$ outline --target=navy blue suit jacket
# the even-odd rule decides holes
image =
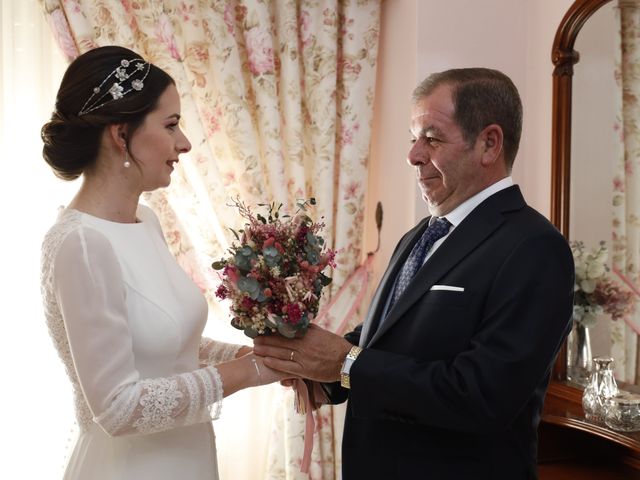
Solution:
[[[570,327],[573,298],[574,266],[571,251],[565,239],[542,215],[527,206],[516,185],[488,197],[461,222],[425,264],[393,308],[379,330],[380,317],[398,271],[428,223],[428,217],[405,235],[397,246],[370,306],[365,322],[345,337],[365,348],[351,368],[351,390],[345,390],[337,384],[325,385],[333,404],[348,400],[343,441],[343,479],[519,480],[536,478],[537,429],[554,359]],[[452,291],[446,287],[461,287],[465,291]]]

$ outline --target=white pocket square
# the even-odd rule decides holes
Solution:
[[[453,286],[447,285],[434,285],[429,289],[432,290],[440,290],[449,291],[462,292],[465,290],[464,287]]]

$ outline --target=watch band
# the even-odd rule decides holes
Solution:
[[[340,374],[340,378],[341,386],[345,388],[350,389],[350,370],[352,365],[358,356],[362,352],[362,348],[357,346],[353,346],[348,353],[343,363]]]

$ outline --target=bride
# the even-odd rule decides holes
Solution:
[[[138,203],[141,193],[168,186],[180,154],[190,150],[191,145],[179,127],[180,99],[171,76],[130,50],[110,45],[86,52],[70,64],[60,86],[51,120],[42,127],[43,157],[58,177],[67,180],[84,177],[79,191],[44,238],[42,250],[42,289],[47,325],[73,386],[80,435],[66,470],[64,479],[218,479],[215,440],[211,420],[219,416],[222,399],[241,389],[282,380],[285,375],[271,370],[247,348],[201,337],[208,311],[204,296],[181,269],[168,250],[156,215],[148,208]]]

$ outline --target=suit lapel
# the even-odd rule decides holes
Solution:
[[[428,225],[430,217],[425,217],[413,230],[408,233],[398,246],[397,250],[392,257],[386,270],[372,299],[367,315],[363,324],[363,329],[360,338],[360,346],[367,344],[369,335],[374,332],[377,327],[388,297],[391,293],[395,279],[400,269],[406,260],[414,245],[422,235]]]
[[[371,345],[399,320],[406,311],[417,301],[428,292],[433,285],[490,236],[504,221],[503,212],[522,208],[526,205],[518,187],[512,186],[493,195],[477,207],[455,228],[436,252],[432,255],[418,272],[407,289],[390,310],[387,317],[379,328],[374,332],[368,332],[360,338],[364,338],[367,346]],[[366,318],[371,329],[373,325],[373,320],[379,318],[398,270],[408,255],[412,247],[424,228],[420,228],[412,237],[411,242],[404,248],[395,265],[385,275],[386,284],[376,292],[377,302],[375,310],[369,314],[374,318]],[[371,335],[370,339],[366,338]]]

